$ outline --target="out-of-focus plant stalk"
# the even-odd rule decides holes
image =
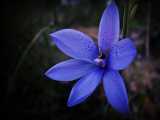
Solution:
[[[125,4],[124,8],[123,12],[124,11],[123,15],[123,19],[122,32],[122,38],[126,37],[128,33],[128,26],[129,12],[129,1]]]
[[[10,94],[10,93],[14,91],[15,79],[17,76],[17,74],[21,67],[25,59],[28,54],[28,53],[36,42],[37,42],[38,39],[42,34],[43,33],[47,30],[48,30],[50,26],[47,26],[41,29],[40,30],[34,37],[31,41],[27,46],[25,50],[23,51],[22,55],[19,60],[13,73],[11,77],[9,78],[8,83],[6,97],[6,100]]]
[[[122,38],[126,37],[128,34],[128,28],[130,19],[134,17],[137,9],[138,4],[137,6],[136,1],[137,0],[126,0],[124,4],[123,11],[123,18],[122,16],[123,21],[122,28],[122,33],[121,31]]]
[[[147,6],[148,4],[147,8],[148,7],[147,17],[146,21],[147,19],[146,24],[147,24],[146,27],[146,38],[145,47],[146,51],[145,49],[146,53],[146,59],[149,60],[150,58],[150,44],[149,46],[150,42],[150,29],[151,15],[151,7],[150,0],[148,0]]]

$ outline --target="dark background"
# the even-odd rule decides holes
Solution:
[[[132,114],[128,117],[123,116],[112,109],[107,103],[101,87],[100,86],[90,98],[85,102],[73,108],[67,108],[66,103],[69,93],[74,82],[68,83],[61,83],[50,80],[44,76],[44,72],[53,65],[68,58],[64,55],[54,46],[50,42],[48,35],[51,32],[63,28],[74,28],[86,33],[96,39],[100,17],[106,5],[106,0],[80,0],[80,2],[74,3],[71,2],[65,3],[60,0],[44,0],[34,1],[34,0],[18,1],[14,0],[6,1],[1,4],[2,12],[1,17],[2,23],[1,28],[2,32],[1,40],[2,58],[1,67],[2,75],[0,83],[0,104],[1,102],[0,111],[3,114],[0,119],[4,119],[8,120],[12,119],[31,120],[70,120],[75,119],[82,120],[100,120],[109,119],[113,120],[120,119],[151,120],[158,119],[160,112],[160,93],[159,95],[160,87],[160,39],[159,41],[160,33],[160,9],[158,1],[141,0],[137,0],[138,7],[135,15],[129,22],[129,32],[127,36],[129,36],[133,38],[139,53],[134,63],[127,69],[122,72],[123,76],[125,77],[132,111]],[[120,7],[120,13],[123,13],[122,9],[127,0],[117,0],[117,2]],[[23,53],[27,50],[27,54]]]

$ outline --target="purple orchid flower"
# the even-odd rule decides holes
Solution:
[[[132,41],[128,38],[123,39],[119,41],[120,27],[119,18],[119,14],[118,9],[115,2],[111,2],[106,9],[105,9],[100,22],[98,38],[98,44],[99,48],[96,46],[91,38],[83,33],[72,29],[65,29],[52,33],[51,32],[51,37],[54,42],[59,49],[70,57],[75,58],[60,63],[54,66],[47,71],[45,75],[51,79],[59,81],[71,81],[76,79],[80,79],[74,86],[71,91],[67,104],[70,107],[78,104],[82,102],[93,93],[93,92],[101,82],[102,79],[103,85],[106,96],[110,105],[116,110],[122,113],[126,113],[129,112],[128,98],[127,93],[123,79],[117,70],[121,70],[125,68],[132,62],[136,55],[136,49]]]

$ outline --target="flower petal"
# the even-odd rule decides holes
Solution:
[[[69,97],[67,105],[70,107],[78,104],[85,100],[86,98],[92,94],[92,93],[96,88],[99,84],[102,77],[103,71],[104,70],[102,70],[98,68],[98,69],[95,70],[79,80],[72,89]]]
[[[94,43],[91,38],[83,33],[76,30],[70,29],[64,29],[59,31],[58,31],[51,34],[51,37],[54,42],[61,51],[70,56],[76,59],[80,59],[90,61],[94,59],[98,56],[98,49],[96,45]]]
[[[111,68],[116,70],[120,70],[125,68],[132,62],[136,55],[136,49],[134,44],[130,39],[126,38],[127,39],[124,39],[115,43],[111,49],[109,57],[109,63]]]
[[[117,71],[109,70],[110,71],[106,71],[104,75],[103,82],[105,93],[109,103],[110,103],[113,108],[122,113],[126,113],[129,112],[128,99],[126,89],[122,78],[118,72]]]
[[[66,61],[65,61],[58,64],[57,64],[48,70],[48,71],[44,74],[48,77],[55,80],[62,81],[69,81],[74,80],[81,77],[90,72],[96,68],[96,65],[92,64],[88,62],[79,60],[71,59]]]
[[[99,39],[98,43],[99,41],[99,46],[103,53],[106,54],[108,47],[109,49],[114,41],[118,41],[119,37],[120,28],[119,17],[119,12],[117,7],[114,1],[104,10],[100,23],[99,29],[99,33],[98,37]]]

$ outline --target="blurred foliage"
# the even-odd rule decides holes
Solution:
[[[128,87],[130,103],[131,104],[132,112],[131,116],[125,117],[117,113],[108,105],[102,90],[100,86],[91,97],[85,102],[73,108],[68,108],[66,105],[70,90],[74,82],[68,83],[61,83],[50,80],[44,76],[44,72],[49,68],[59,62],[69,58],[59,51],[50,40],[48,34],[56,30],[64,28],[77,28],[83,32],[90,33],[94,36],[97,34],[99,21],[102,13],[106,5],[106,0],[80,0],[80,2],[76,4],[62,4],[62,0],[41,0],[37,2],[30,0],[29,1],[17,2],[6,2],[5,11],[7,16],[6,20],[7,24],[5,30],[8,35],[4,36],[8,39],[6,41],[5,54],[8,55],[8,64],[4,67],[8,69],[4,74],[6,78],[0,82],[3,84],[2,89],[4,92],[2,96],[3,98],[1,110],[2,112],[7,113],[6,119],[29,119],[40,120],[44,119],[49,120],[73,120],[71,119],[95,120],[99,119],[101,120],[108,119],[115,120],[119,119],[152,120],[159,118],[160,108],[160,98],[159,94],[160,86],[160,56],[156,51],[160,50],[159,35],[160,37],[160,25],[153,16],[150,26],[150,47],[151,59],[147,61],[145,53],[146,49],[145,47],[146,39],[146,25],[148,24],[146,21],[148,10],[146,13],[147,3],[145,0],[137,0],[131,8],[131,18],[128,24],[129,27],[127,36],[133,38],[138,50],[138,55],[134,63],[126,70],[122,72],[126,81]],[[124,7],[127,4],[128,0],[117,0],[117,2],[120,7],[121,21],[123,21]],[[24,53],[26,49],[30,44],[31,46],[27,51],[25,56],[22,60],[22,63],[19,68],[15,71],[16,67]],[[36,39],[34,42],[32,41],[39,32],[46,27],[47,27]],[[90,29],[94,27],[93,31]]]

